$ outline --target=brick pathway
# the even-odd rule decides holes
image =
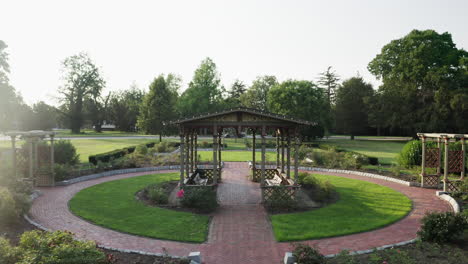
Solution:
[[[275,241],[266,212],[260,204],[261,198],[258,184],[248,181],[247,176],[249,172],[246,163],[226,162],[223,172],[223,181],[218,188],[218,194],[221,205],[211,222],[209,237],[207,242],[202,244],[185,243],[152,239],[121,233],[93,225],[75,216],[69,212],[67,203],[79,190],[103,182],[151,173],[135,173],[102,178],[79,183],[63,187],[41,188],[43,195],[33,202],[30,214],[33,219],[45,227],[54,230],[68,230],[75,233],[77,237],[94,240],[101,245],[115,248],[146,251],[156,253],[161,253],[165,250],[172,255],[185,256],[192,251],[201,251],[205,263],[260,263],[279,263],[286,252],[290,250],[290,243],[279,243]],[[359,176],[332,173],[335,175],[372,182],[390,187],[408,196],[413,202],[413,209],[408,216],[396,223],[387,227],[373,231],[339,237],[307,241],[305,242],[319,248],[323,254],[337,253],[343,249],[353,250],[364,250],[408,240],[415,238],[419,225],[419,221],[426,211],[450,211],[449,205],[436,197],[434,190],[409,187],[391,182]],[[163,173],[169,171],[159,171]]]

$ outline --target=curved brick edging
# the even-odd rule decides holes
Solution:
[[[273,235],[262,206],[254,204],[236,205],[223,205],[215,215],[211,225],[208,241],[201,244],[196,244],[152,239],[125,234],[90,224],[72,214],[68,211],[67,201],[73,197],[76,192],[93,185],[108,181],[148,174],[152,172],[123,174],[112,177],[94,179],[66,186],[40,188],[44,194],[36,200],[31,209],[32,218],[43,226],[54,230],[61,229],[68,230],[76,234],[78,238],[96,240],[100,246],[107,247],[125,249],[153,254],[167,251],[172,256],[184,256],[191,252],[200,251],[206,263],[278,263],[283,257],[285,252],[290,251],[290,242],[276,242]],[[427,211],[447,211],[452,209],[446,203],[435,196],[433,190],[411,187],[407,185],[379,178],[372,178],[367,176],[341,173],[314,169],[309,169],[321,173],[367,181],[389,187],[406,195],[413,201],[413,210],[403,219],[389,226],[371,231],[338,237],[305,241],[303,242],[319,249],[325,255],[330,255],[338,253],[344,249],[357,253],[370,249],[382,247],[410,241],[416,237],[416,232],[420,225],[419,221]],[[248,173],[247,163],[226,163],[226,182],[221,184],[222,188],[234,188],[230,195],[236,194],[236,188],[246,184],[250,185],[254,188],[242,195],[253,195],[252,191],[259,192],[252,183],[247,183],[245,177]],[[243,197],[232,196],[233,199],[242,199]],[[162,173],[170,171],[158,171]]]

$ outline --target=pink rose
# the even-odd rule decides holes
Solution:
[[[179,198],[183,198],[184,196],[184,191],[185,190],[181,189],[177,192],[177,197]]]

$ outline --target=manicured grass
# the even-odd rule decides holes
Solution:
[[[252,152],[250,151],[226,151],[222,152],[222,161],[241,161],[239,162],[247,161],[251,161],[252,159]],[[213,152],[211,151],[198,151],[198,153],[201,157],[202,162],[203,161],[212,161],[213,159]],[[276,159],[276,153],[272,152],[266,152],[266,160],[269,161],[275,161]],[[260,162],[261,158],[261,154],[258,150],[256,153],[256,162]]]
[[[117,138],[113,139],[72,139],[70,140],[77,149],[78,154],[80,154],[80,162],[88,162],[88,157],[95,154],[102,153],[129,146],[141,144],[156,140],[146,139],[120,139]]]
[[[407,142],[382,141],[360,140],[333,139],[332,139],[328,140],[324,140],[316,141],[316,143],[323,144],[335,145],[339,148],[364,154],[365,155],[379,158],[379,162],[382,164],[389,164],[396,163],[396,158],[405,144]]]
[[[170,240],[194,242],[202,242],[206,240],[208,229],[209,216],[176,211],[154,207],[150,207],[135,199],[136,192],[151,184],[178,179],[178,173],[167,173],[165,174],[153,174],[118,180],[102,183],[80,191],[70,200],[69,205],[71,211],[75,214],[98,225],[123,232],[149,237]]]
[[[93,130],[87,129],[81,130],[81,134],[75,134],[71,133],[71,130],[66,129],[68,130],[60,130],[56,131],[57,135],[57,137],[114,137],[135,136],[148,136],[148,135],[135,132],[113,131],[104,131],[100,133],[96,132]]]
[[[292,241],[314,239],[337,236],[361,232],[379,228],[390,224],[406,216],[412,207],[411,200],[402,194],[388,187],[383,186],[363,181],[334,176],[320,175],[315,175],[318,179],[330,181],[336,188],[340,196],[339,201],[329,206],[307,212],[272,215],[271,220],[275,236],[278,241]]]

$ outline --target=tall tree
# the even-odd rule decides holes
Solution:
[[[142,103],[145,95],[144,91],[140,90],[134,83],[130,88],[130,89],[119,92],[112,95],[109,104],[109,120],[115,125],[118,130],[132,132],[136,130],[137,119],[140,111],[140,106]]]
[[[57,110],[54,106],[49,105],[42,101],[39,102],[34,104],[32,108],[33,114],[33,119],[31,123],[33,124],[34,128],[35,129],[46,130],[50,130],[55,127],[56,127],[57,123]]]
[[[318,83],[320,87],[324,89],[327,97],[328,104],[331,110],[331,107],[335,102],[336,89],[338,88],[340,79],[339,77],[333,69],[332,71],[332,66],[329,66],[326,71],[323,72],[319,74],[319,78]]]
[[[8,54],[6,50],[8,46],[0,39],[0,131],[25,129],[31,113],[30,108],[24,103],[22,98],[12,85],[10,85],[8,76],[10,71],[8,60]]]
[[[366,104],[367,98],[372,97],[374,91],[371,84],[367,83],[360,77],[353,77],[343,82],[343,84],[337,89],[336,104],[336,125],[337,129],[345,133],[349,133],[351,137],[351,140],[354,140],[354,136],[367,130],[368,126],[368,109]]]
[[[209,58],[202,61],[200,66],[196,69],[192,80],[189,84],[189,87],[182,94],[178,103],[178,108],[182,116],[192,115],[206,112],[210,112],[220,110],[223,106],[223,96],[222,98],[223,90],[220,84],[220,78],[215,63]]]
[[[168,130],[168,122],[176,117],[176,112],[175,106],[177,98],[177,94],[173,87],[178,87],[178,84],[173,84],[179,80],[170,73],[166,78],[162,75],[159,75],[150,85],[148,94],[144,98],[140,108],[140,114],[138,117],[138,127],[146,133],[157,134],[159,135],[159,140],[162,141],[162,137]]]
[[[86,53],[79,53],[79,54],[71,56],[65,59],[63,63],[63,75],[64,85],[58,90],[62,95],[62,101],[66,110],[63,114],[69,119],[69,123],[71,127],[72,133],[80,133],[80,130],[84,122],[84,113],[83,109],[84,105],[84,100],[88,98],[98,98],[105,84],[105,82],[100,73],[98,68]]]
[[[287,115],[317,123],[317,125],[304,128],[303,135],[309,138],[323,137],[325,124],[329,123],[329,116],[326,110],[327,100],[324,91],[316,86],[313,82],[304,80],[288,80],[274,86],[269,90],[268,97],[268,107],[272,112]]]
[[[416,132],[422,131],[429,132],[443,131],[448,132],[466,132],[466,127],[462,124],[468,124],[468,108],[459,99],[468,93],[468,53],[462,49],[457,49],[449,32],[440,34],[433,30],[427,30],[423,31],[413,30],[407,36],[392,41],[383,47],[380,53],[369,63],[368,70],[384,83],[379,88],[379,93],[387,99],[396,103],[384,111],[393,111],[393,117],[387,120],[386,126],[400,130],[405,134],[414,136]]]
[[[268,110],[268,94],[270,89],[274,86],[278,84],[278,82],[275,76],[267,75],[263,76],[260,76],[255,79],[252,84],[246,92],[240,98],[242,105],[246,107],[264,110]]]
[[[241,97],[246,91],[246,85],[241,81],[237,79],[236,79],[234,83],[232,84],[231,88],[228,92],[228,96],[225,101],[226,108],[227,107],[237,107],[241,106]]]
[[[106,121],[109,122],[109,102],[112,95],[110,92],[107,96],[102,96],[101,94],[96,92],[97,93],[91,93],[90,96],[86,97],[84,101],[84,105],[85,115],[86,119],[90,121],[95,131],[99,133],[102,132],[102,126]]]

